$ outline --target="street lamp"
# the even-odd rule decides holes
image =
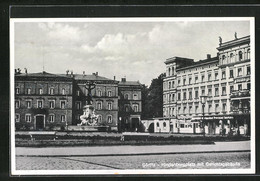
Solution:
[[[205,137],[205,130],[204,115],[204,110],[207,98],[207,96],[203,95],[204,96],[200,96],[200,98],[202,106],[202,120],[203,134]]]

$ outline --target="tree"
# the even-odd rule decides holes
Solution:
[[[142,91],[143,105],[142,118],[143,119],[151,118],[156,117],[162,117],[163,115],[163,78],[165,77],[165,73],[163,73],[159,75],[158,78],[153,79],[151,84],[149,88],[147,90],[147,86],[143,86]]]

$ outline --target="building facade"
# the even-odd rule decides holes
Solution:
[[[122,132],[123,131],[139,131],[141,118],[142,105],[141,88],[141,84],[137,81],[126,81],[126,78],[122,78],[122,79],[119,83],[118,87],[119,91],[119,118]]]
[[[15,120],[16,130],[65,130],[67,126],[79,124],[81,122],[80,117],[83,113],[83,108],[87,103],[87,97],[88,93],[87,86],[90,82],[96,84],[91,91],[92,100],[92,104],[95,108],[96,115],[99,115],[98,120],[98,124],[104,126],[109,126],[112,131],[116,131],[121,130],[121,127],[128,128],[134,128],[139,125],[141,112],[141,92],[140,83],[128,81],[118,81],[99,76],[97,72],[91,75],[81,74],[75,74],[67,72],[67,74],[51,74],[46,72],[36,73],[20,73],[16,72],[15,79]],[[128,121],[118,123],[122,119]]]
[[[206,59],[194,62],[194,60],[185,58],[177,57],[170,58],[165,61],[166,67],[166,78],[164,79],[163,96],[164,103],[163,110],[165,119],[170,119],[170,131],[174,133],[195,133],[218,134],[249,134],[250,118],[250,58],[250,36],[235,39],[224,43],[220,42],[219,47],[217,47],[218,53],[216,57],[212,57],[208,54]],[[202,99],[206,98],[204,103]]]

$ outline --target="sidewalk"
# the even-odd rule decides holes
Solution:
[[[75,147],[54,147],[40,148],[16,147],[15,152],[16,150],[16,156],[60,156],[58,157],[65,156],[117,156],[138,155],[145,155],[168,154],[177,154],[198,153],[233,152],[250,151],[250,141],[238,141],[236,142],[217,142],[213,145],[164,145],[130,146],[129,145],[125,146],[107,146]]]

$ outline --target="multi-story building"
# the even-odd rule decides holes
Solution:
[[[250,116],[250,35],[245,37],[239,38],[224,43],[220,42],[217,57],[212,57],[207,54],[207,59],[194,62],[194,60],[185,58],[177,57],[170,58],[165,61],[166,67],[166,77],[164,80],[163,95],[164,105],[163,107],[164,117],[170,120],[170,131],[176,133],[195,133],[222,134],[224,129],[228,133],[234,132],[244,134],[249,134]],[[206,102],[202,102],[201,98],[206,98]]]
[[[137,81],[126,81],[126,78],[122,78],[122,79],[119,83],[118,87],[119,91],[119,118],[122,131],[138,131],[139,125],[140,127],[142,105],[141,102],[142,102],[141,91],[141,84]]]
[[[15,118],[16,128],[19,129],[41,130],[56,127],[63,129],[68,125],[72,124],[72,112],[73,102],[72,98],[73,90],[73,79],[70,77],[63,76],[51,74],[44,72],[40,73],[22,74],[15,74]]]
[[[98,73],[93,73],[92,75],[80,74],[66,73],[68,74],[52,74],[44,72],[40,73],[20,73],[16,72],[15,79],[15,115],[16,129],[33,130],[66,129],[66,126],[72,125],[76,125],[81,122],[80,117],[83,113],[83,108],[87,103],[88,85],[90,83],[96,84],[91,91],[92,99],[92,104],[95,108],[96,114],[99,115],[98,119],[99,125],[109,126],[113,130],[115,131],[124,127],[134,128],[139,125],[141,112],[141,92],[140,83],[128,81],[123,81],[121,82],[103,77],[98,75]],[[121,118],[128,121],[117,123]],[[124,95],[124,96],[119,99],[119,95]],[[124,103],[119,104],[119,100]],[[128,125],[121,125],[125,123]]]

